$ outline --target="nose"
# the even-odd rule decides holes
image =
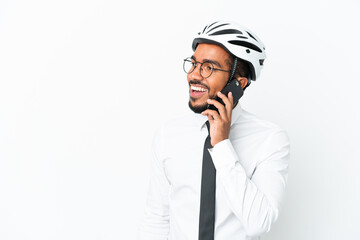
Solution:
[[[203,78],[200,73],[201,69],[201,64],[197,64],[195,68],[192,72],[188,74],[188,78],[190,79],[199,80],[203,80]]]

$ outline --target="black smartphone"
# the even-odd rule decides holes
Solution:
[[[233,78],[221,91],[224,95],[228,96],[228,92],[232,92],[234,105],[243,95],[243,90],[240,84],[236,78]],[[208,109],[214,110],[218,111],[216,107],[214,105],[210,104],[208,105]],[[220,99],[217,95],[215,99],[215,100],[221,103],[221,104],[225,105],[221,98]]]

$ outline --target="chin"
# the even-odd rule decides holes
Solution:
[[[202,104],[198,105],[193,105],[192,101],[190,99],[188,104],[190,109],[194,112],[199,114],[207,109],[208,105],[207,103]]]

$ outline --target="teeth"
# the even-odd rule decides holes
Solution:
[[[192,86],[191,85],[191,89],[195,91],[197,91],[204,92],[208,90],[205,89],[200,87]]]

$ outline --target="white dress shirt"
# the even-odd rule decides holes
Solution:
[[[282,202],[287,178],[289,155],[289,140],[286,132],[270,122],[262,120],[242,109],[239,104],[233,109],[229,139],[222,141],[209,150],[216,170],[215,240],[244,240],[255,239],[263,233],[269,231],[272,223],[277,219]],[[139,239],[148,240],[197,240],[198,236],[203,148],[208,132],[206,125],[207,117],[200,114],[192,113],[184,117],[169,121],[158,131],[154,138],[149,189],[144,217],[139,230]]]

